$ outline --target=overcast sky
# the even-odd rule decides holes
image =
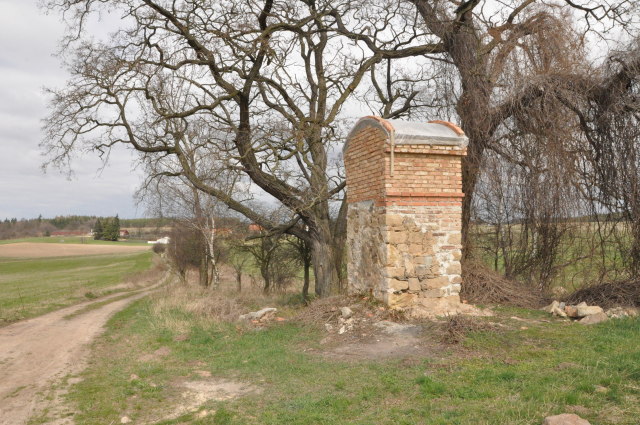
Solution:
[[[121,150],[112,154],[110,165],[100,173],[101,162],[94,156],[88,156],[74,163],[75,176],[70,180],[53,168],[45,174],[40,170],[43,160],[38,145],[42,138],[41,121],[46,114],[46,97],[43,92],[43,87],[61,87],[68,78],[58,59],[53,57],[64,29],[60,16],[45,15],[36,5],[37,0],[0,0],[0,220],[7,218],[32,218],[41,214],[45,217],[74,214],[107,216],[118,214],[122,217],[130,218],[142,216],[144,208],[135,206],[133,194],[140,182],[140,175],[132,170],[132,154]],[[106,25],[98,22],[92,25]]]

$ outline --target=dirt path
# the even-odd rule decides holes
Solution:
[[[70,374],[78,373],[84,368],[88,350],[87,344],[103,331],[103,327],[112,314],[120,310],[133,301],[147,295],[159,285],[132,293],[130,297],[117,300],[69,318],[65,317],[86,307],[91,304],[122,296],[122,293],[66,308],[38,317],[13,324],[0,329],[0,425],[25,425],[30,416],[42,410],[39,394],[46,393],[55,382]]]

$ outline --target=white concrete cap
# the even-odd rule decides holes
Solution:
[[[463,148],[468,145],[468,139],[460,128],[454,124],[444,121],[434,121],[425,123],[421,122],[413,122],[398,120],[386,120],[379,117],[369,116],[360,119],[356,124],[349,134],[343,150],[347,149],[350,139],[360,131],[369,127],[376,127],[381,129],[387,133],[389,140],[393,132],[395,145],[412,144],[444,145],[451,146],[457,146]]]

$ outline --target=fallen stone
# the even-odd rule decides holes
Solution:
[[[348,307],[345,306],[340,308],[341,314],[344,319],[348,319],[353,315],[353,311]]]
[[[638,314],[637,309],[633,308],[618,307],[614,307],[606,311],[607,316],[611,318],[615,318],[636,317]]]
[[[132,422],[132,421],[128,416],[124,416],[120,419],[120,423],[123,424],[127,424]]]
[[[567,316],[573,318],[577,318],[578,316],[577,314],[578,310],[576,306],[572,306],[568,305],[567,307],[566,305],[564,311]]]
[[[578,305],[577,308],[577,313],[578,317],[584,317],[601,313],[603,313],[603,309],[601,307],[597,306],[582,306]]]
[[[542,425],[592,425],[588,421],[582,418],[575,414],[559,414],[561,415],[550,416],[545,418]]]
[[[615,307],[607,310],[605,312],[609,318],[623,318],[628,316],[624,308],[619,307]]]
[[[563,309],[559,307],[557,307],[552,310],[552,314],[559,317],[567,317],[567,315]]]
[[[256,312],[252,312],[239,316],[239,320],[247,320],[251,321],[255,320],[260,322],[265,321],[273,317],[278,310],[275,308],[264,308]]]
[[[579,319],[579,323],[586,325],[590,325],[600,323],[605,321],[609,319],[609,318],[604,312],[600,312],[600,313],[593,314],[586,316],[580,320]]]
[[[558,309],[560,304],[559,302],[554,300],[551,304],[547,306],[542,308],[542,310],[547,312],[549,313],[553,313],[553,312],[557,307]]]

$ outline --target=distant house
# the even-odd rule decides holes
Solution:
[[[119,232],[119,236],[122,237],[129,237],[130,235],[129,231],[126,229],[121,229]]]
[[[165,244],[163,245],[169,244],[170,238],[167,236],[163,237],[158,239],[159,240],[152,241],[148,241],[148,244]]]
[[[257,224],[253,223],[248,225],[248,231],[251,232],[261,232],[265,230],[263,227]]]

